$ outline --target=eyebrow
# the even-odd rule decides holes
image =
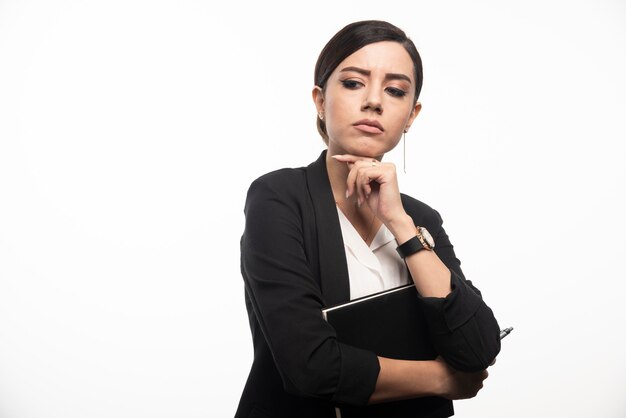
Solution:
[[[410,83],[413,81],[407,76],[403,74],[399,73],[385,73],[385,79],[392,80],[404,80]],[[356,67],[350,66],[344,68],[339,71],[344,72],[351,71],[359,73],[366,76],[370,76],[372,71]]]

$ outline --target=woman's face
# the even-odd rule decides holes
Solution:
[[[367,45],[352,54],[339,64],[328,79],[324,93],[317,85],[313,91],[313,97],[318,111],[323,114],[329,139],[328,144],[330,155],[347,153],[355,155],[380,159],[384,154],[395,147],[399,141],[404,130],[408,129],[421,108],[419,103],[414,104],[415,84],[413,63],[408,53],[400,43],[389,41],[384,41]]]

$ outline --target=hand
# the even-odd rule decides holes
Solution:
[[[348,154],[331,156],[338,161],[346,163],[350,171],[347,177],[347,197],[356,193],[358,205],[366,203],[369,207],[384,224],[388,226],[393,221],[407,216],[402,205],[397,179],[396,168],[393,163],[385,163],[369,158],[356,156]]]
[[[473,373],[467,373],[458,371],[449,366],[440,356],[435,361],[439,362],[442,366],[444,371],[443,375],[441,396],[451,400],[466,399],[474,397],[483,386],[483,382],[488,376],[487,370]]]

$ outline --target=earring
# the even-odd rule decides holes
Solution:
[[[403,133],[403,169],[405,175],[406,173],[406,134],[408,130],[409,129],[405,129]]]
[[[319,119],[323,121],[324,119],[324,112],[318,112],[318,115]]]

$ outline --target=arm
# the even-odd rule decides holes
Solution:
[[[474,397],[483,386],[483,381],[488,375],[486,368],[491,362],[485,364],[478,364],[481,360],[473,358],[460,358],[445,347],[464,347],[467,342],[458,340],[462,334],[445,332],[432,337],[437,349],[450,364],[459,364],[456,369],[470,371],[468,373],[455,370],[440,358],[434,361],[409,361],[379,358],[381,368],[378,379],[376,389],[370,400],[371,403],[429,395],[441,396],[451,399],[464,399]],[[452,278],[457,278],[435,252],[423,250],[409,256],[405,260],[417,289],[425,305],[432,308],[428,318],[431,324],[435,323],[442,329],[445,325],[445,316],[442,307],[448,297],[456,296],[452,291]],[[430,230],[437,231],[435,249],[439,248],[445,260],[460,271],[460,264],[441,226],[441,219],[437,213],[438,223],[429,224]],[[390,230],[399,242],[404,242],[415,235],[415,226],[412,219],[407,215],[404,221],[391,225]],[[499,329],[496,325],[498,347],[499,351]],[[455,293],[459,286],[464,284],[455,283]],[[462,309],[458,315],[468,315]],[[472,362],[477,363],[472,367],[468,367]],[[471,287],[479,295],[478,289]]]
[[[485,369],[491,364],[500,350],[499,327],[491,310],[484,302],[479,291],[464,277],[450,241],[443,227],[441,218],[435,210],[415,201],[408,201],[410,214],[419,213],[419,222],[428,229],[435,239],[435,252],[424,250],[406,258],[407,266],[416,285],[429,325],[429,332],[435,348],[450,365],[461,371],[474,372]],[[350,170],[347,179],[347,197],[356,193],[359,203],[366,202],[369,207],[393,234],[400,245],[415,235],[415,222],[405,211],[398,187],[395,165],[388,163],[374,163],[369,159],[348,155],[334,155],[335,160],[347,163]]]
[[[474,397],[483,386],[483,382],[488,376],[488,372],[484,370],[472,373],[467,373],[456,371],[440,359],[429,361],[414,361],[390,359],[379,357],[380,369],[375,391],[369,400],[372,404],[381,402],[406,399],[425,396],[440,396],[454,400]]]
[[[420,251],[409,256],[405,260],[408,269],[420,295],[424,297],[430,297],[445,298],[451,291],[451,273],[447,266],[443,263],[436,253],[432,251]],[[396,220],[389,221],[389,228],[399,244],[407,241],[415,236],[416,226],[413,220],[408,214]],[[435,248],[439,247],[436,242]]]
[[[481,293],[470,281],[465,278],[449,238],[442,225],[443,221],[439,213],[431,209],[431,220],[428,227],[434,235],[435,243],[435,254],[449,270],[451,292],[444,297],[423,297],[422,302],[429,324],[429,331],[434,345],[443,358],[455,369],[468,372],[473,372],[485,369],[493,363],[501,348],[500,329],[496,319],[492,311],[483,299]]]
[[[464,277],[451,243],[442,225],[443,221],[437,212],[431,209],[431,217],[426,221],[427,230],[432,231],[435,242],[435,251],[422,250],[404,259],[419,292],[429,325],[429,330],[434,346],[446,361],[456,369],[468,372],[475,372],[486,369],[494,360],[500,349],[499,327],[491,310],[484,302],[479,291]],[[415,236],[415,225],[412,219],[407,215],[391,225],[391,229],[399,244]]]
[[[322,317],[321,310],[324,306],[319,286],[310,268],[304,248],[302,224],[302,203],[297,198],[298,193],[288,191],[298,187],[292,175],[287,181],[282,182],[280,178],[261,179],[253,183],[248,193],[245,210],[246,220],[245,230],[241,242],[241,263],[242,273],[253,310],[280,374],[286,391],[295,395],[323,398],[340,403],[362,405],[366,403],[374,389],[379,370],[378,359],[374,353],[338,343],[334,330]]]

